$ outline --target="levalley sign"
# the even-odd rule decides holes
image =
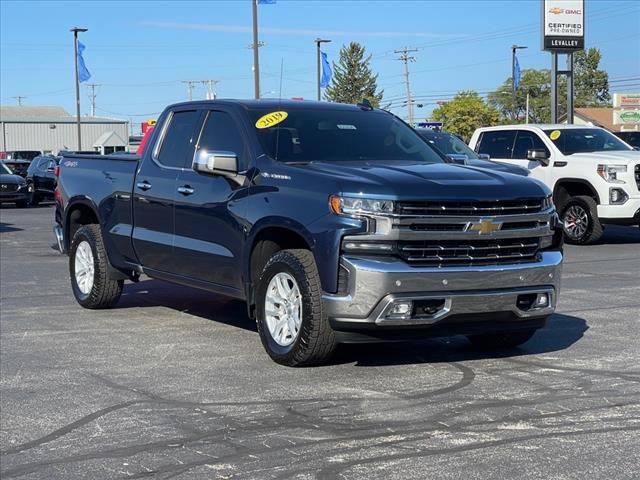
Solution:
[[[555,52],[569,52],[584,49],[584,0],[542,0],[542,14],[543,50]]]

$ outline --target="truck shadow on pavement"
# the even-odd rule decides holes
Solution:
[[[580,340],[588,327],[584,319],[568,315],[555,313],[547,322],[545,328],[539,330],[533,338],[519,347],[506,349],[482,350],[474,349],[464,337],[458,336],[402,342],[340,345],[330,364],[350,363],[363,367],[371,366],[449,362],[493,358],[512,357],[552,352],[567,349]],[[215,322],[257,333],[255,322],[248,318],[245,303],[192,288],[175,285],[155,280],[146,280],[135,284],[127,284],[116,309],[155,307],[164,307]]]
[[[0,222],[0,233],[7,233],[12,232],[21,231],[24,229],[16,227],[15,228],[14,224],[2,222]]]
[[[605,228],[605,232],[602,238],[598,241],[596,245],[612,245],[635,244],[640,244],[640,228],[637,226],[627,226],[607,225]]]

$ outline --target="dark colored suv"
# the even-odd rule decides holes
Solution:
[[[56,181],[55,170],[59,163],[61,157],[57,157],[49,155],[42,155],[34,158],[28,168],[26,177],[29,200],[30,205],[36,205],[43,200],[53,200]]]

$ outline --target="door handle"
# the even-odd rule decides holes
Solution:
[[[194,189],[187,185],[179,187],[178,186],[177,191],[180,193],[186,196],[193,194],[195,191]]]
[[[146,181],[142,182],[140,182],[136,184],[137,188],[138,188],[144,191],[151,189],[152,185]]]

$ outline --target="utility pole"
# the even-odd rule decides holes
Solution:
[[[206,97],[207,100],[215,100],[216,98],[216,94],[213,86],[220,82],[217,80],[209,79],[207,80],[202,80],[200,81],[202,84],[207,86],[207,90]]]
[[[22,106],[22,100],[28,97],[24,96],[13,96],[15,97],[10,97],[16,99],[17,103],[17,106]]]
[[[259,62],[259,50],[258,29],[257,6],[258,0],[251,0],[252,6],[253,30],[253,43],[252,47],[253,51],[253,58],[254,80],[254,95],[256,99],[260,99],[260,85]]]
[[[188,80],[190,81],[183,81],[181,82],[187,84],[188,98],[189,102],[193,100],[193,94],[194,84],[196,83],[200,83],[200,81]]]
[[[102,86],[100,84],[88,83],[89,84],[85,84],[90,88],[91,88],[91,92],[89,96],[91,101],[91,116],[94,117],[96,116],[96,98],[97,96],[96,91],[96,87]]]
[[[73,27],[70,31],[74,34],[75,74],[76,100],[77,133],[78,145],[78,151],[82,151],[81,138],[80,106],[80,85],[79,78],[78,55],[78,33],[89,31],[87,28],[79,27]]]
[[[403,61],[405,70],[405,77],[407,96],[408,123],[412,126],[414,122],[413,105],[413,100],[411,96],[410,82],[409,75],[408,62],[415,62],[415,57],[409,55],[409,53],[419,51],[416,49],[409,49],[406,47],[401,50],[395,50],[395,54],[400,54],[399,60]]]

